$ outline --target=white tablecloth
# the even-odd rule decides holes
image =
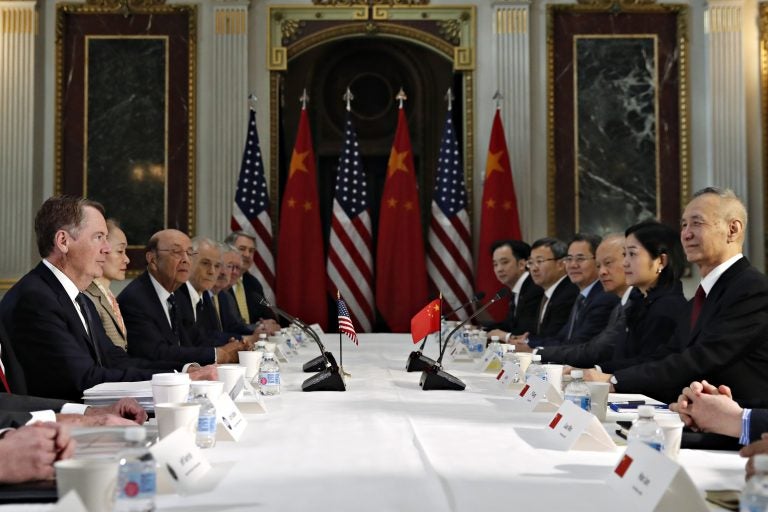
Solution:
[[[234,510],[303,511],[436,511],[475,512],[485,510],[569,510],[612,511],[625,509],[604,481],[624,449],[611,453],[542,450],[532,447],[552,413],[515,414],[510,411],[511,392],[500,389],[492,374],[480,374],[473,363],[445,363],[446,369],[466,382],[466,391],[422,391],[418,384],[421,373],[405,373],[404,364],[413,346],[405,335],[361,335],[359,348],[344,340],[344,368],[351,373],[346,392],[301,392],[301,383],[309,374],[300,373],[300,364],[318,354],[308,348],[282,366],[282,394],[265,398],[269,414],[247,416],[249,427],[240,443],[220,442],[204,454],[227,475],[214,491],[190,496],[158,495],[158,509],[213,511]],[[743,486],[744,460],[733,453],[682,450],[679,459],[703,494],[704,489],[738,489]],[[338,356],[338,335],[326,335],[325,344]],[[434,355],[434,345],[426,354]]]

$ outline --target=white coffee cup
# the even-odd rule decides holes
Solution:
[[[200,406],[198,403],[159,403],[155,405],[155,415],[157,420],[159,437],[163,439],[173,432],[179,429],[184,429],[193,435],[196,435]]]
[[[524,380],[524,376],[526,371],[532,360],[532,353],[516,353],[516,357],[517,356],[520,363],[521,380],[525,381]]]
[[[155,404],[173,402],[185,402],[188,398],[190,387],[190,376],[186,373],[159,373],[152,376],[152,391]]]
[[[263,356],[263,352],[257,351],[238,351],[240,365],[246,367],[245,376],[248,380],[252,380],[255,375],[258,374],[260,364]]]
[[[547,380],[556,391],[562,396],[563,394],[562,384],[563,376],[563,365],[555,364],[544,364],[543,367],[545,368],[547,375]]]
[[[589,389],[591,398],[591,412],[602,422],[606,421],[607,405],[610,387],[610,384],[606,382],[597,382],[587,381],[585,383]]]
[[[100,512],[113,509],[113,507],[118,468],[117,462],[112,459],[67,459],[54,463],[58,496],[62,499],[69,491],[75,491],[89,512]]]
[[[680,450],[682,435],[684,424],[676,414],[656,414],[654,418],[663,431],[665,440],[664,443],[664,454],[668,456],[671,460],[676,460]]]
[[[224,383],[223,392],[230,393],[234,386],[235,386],[239,379],[245,378],[246,367],[233,364],[224,364],[216,366],[219,379]]]
[[[205,380],[203,381],[192,381],[190,384],[190,394],[204,394],[213,402],[215,402],[223,392],[224,383],[221,381],[209,381]]]

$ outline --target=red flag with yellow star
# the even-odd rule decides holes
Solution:
[[[481,210],[481,222],[477,274],[477,291],[485,292],[486,297],[492,297],[501,286],[493,271],[491,248],[493,242],[506,239],[521,240],[521,234],[516,197],[504,130],[498,109],[493,122],[487,159]],[[509,303],[505,300],[496,302],[488,311],[495,320],[504,319]]]
[[[324,249],[319,209],[315,160],[307,111],[302,107],[295,144],[291,159],[281,206],[277,254],[277,302],[281,308],[309,324],[318,323],[325,329],[327,328],[327,311]]]
[[[411,329],[412,339],[414,344],[418,343],[431,333],[438,331],[440,329],[441,305],[441,299],[438,298],[432,301],[425,306],[411,318]]]
[[[391,332],[409,332],[411,318],[428,299],[426,264],[419,201],[410,137],[404,111],[401,107],[398,114],[398,124],[388,163],[386,179],[383,190],[379,218],[376,259],[376,306]]]

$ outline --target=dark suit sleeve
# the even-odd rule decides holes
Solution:
[[[7,411],[21,411],[28,412],[40,410],[46,410],[51,409],[58,413],[67,402],[63,400],[54,399],[23,395],[0,393],[0,410]]]
[[[624,317],[620,310],[623,306],[619,303],[613,310],[605,329],[589,341],[585,343],[546,347],[538,351],[542,358],[542,362],[562,364],[567,364],[579,368],[589,368],[600,362],[611,358],[615,346],[623,341],[626,334],[626,325]]]
[[[616,295],[603,292],[601,283],[596,283],[595,286],[601,286],[600,291],[588,298],[579,314],[579,319],[574,328],[570,341],[568,337],[569,322],[573,302],[568,312],[568,318],[557,334],[552,337],[534,337],[528,342],[531,347],[544,347],[565,344],[576,344],[585,343],[601,333],[607,324],[612,310],[619,303],[619,299]]]
[[[543,294],[543,289],[531,282],[527,289],[522,293],[518,302],[515,322],[510,326],[509,331],[514,335],[520,335],[526,333],[535,333],[538,325],[538,316]]]
[[[705,318],[703,310],[698,323],[704,325],[694,340],[688,342],[688,329],[685,321],[678,326],[677,339],[682,346],[688,345],[682,352],[669,354],[662,359],[626,368],[615,373],[618,382],[615,386],[617,392],[642,393],[664,401],[675,400],[681,389],[693,381],[705,379],[730,386],[735,396],[747,399],[763,393],[766,376],[765,368],[768,361],[768,287],[764,276],[756,271],[743,273],[743,277],[724,284],[725,289]]]
[[[235,301],[227,291],[221,291],[218,295],[220,315],[223,331],[230,332],[240,335],[248,335],[253,334],[254,330],[246,325],[236,308]]]
[[[752,409],[749,424],[749,436],[750,442],[760,441],[762,433],[768,432],[768,409]]]

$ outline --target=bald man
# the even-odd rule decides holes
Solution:
[[[167,229],[154,234],[150,239],[146,249],[147,270],[126,287],[117,299],[126,325],[129,354],[148,358],[186,362],[192,361],[202,365],[214,363],[237,363],[238,351],[251,349],[248,343],[234,340],[220,347],[214,347],[212,340],[203,339],[201,332],[184,330],[183,326],[188,322],[180,305],[180,298],[176,296],[178,288],[186,283],[190,277],[191,259],[195,255],[190,238],[183,232],[173,229]]]

